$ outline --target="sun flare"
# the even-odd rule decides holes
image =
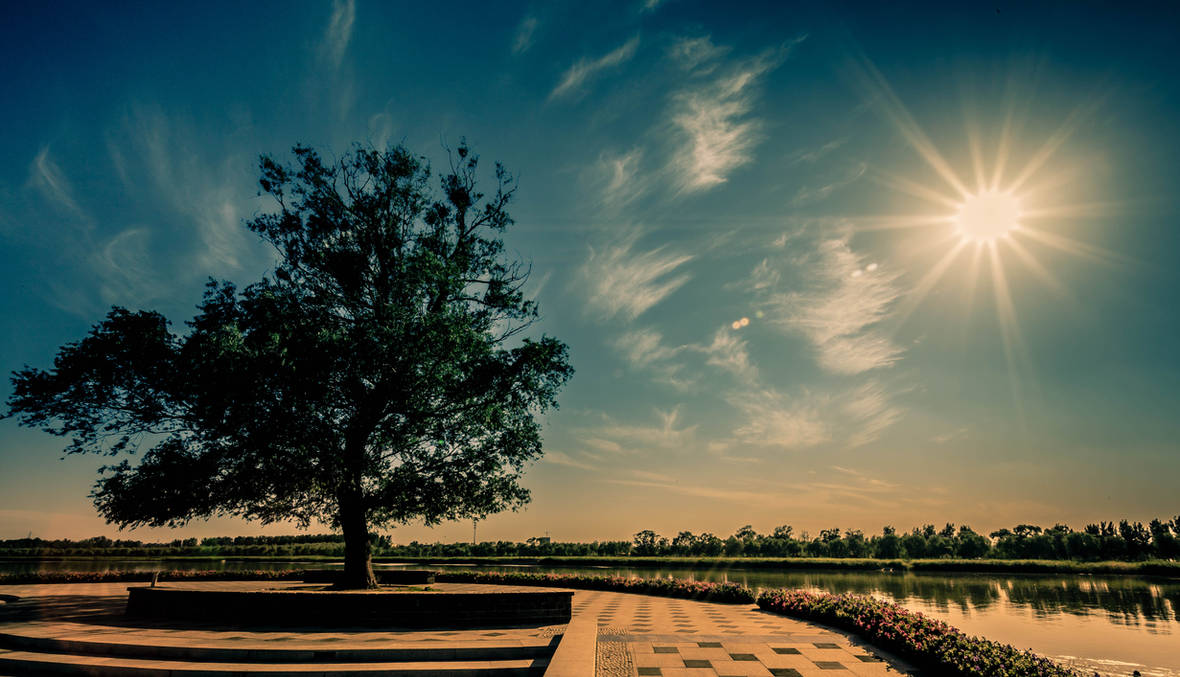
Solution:
[[[967,197],[960,208],[955,220],[956,230],[965,241],[981,243],[992,242],[999,238],[1008,236],[1011,232],[1019,227],[1020,211],[1020,200],[1012,194],[993,191],[985,191]]]
[[[1062,190],[1077,179],[1085,164],[1053,161],[1076,130],[1093,117],[1103,98],[1080,103],[1055,130],[1043,135],[1038,144],[1022,148],[1016,132],[1025,126],[1015,115],[1017,101],[1010,92],[1005,114],[997,119],[998,134],[989,139],[983,132],[975,110],[967,109],[966,141],[968,162],[956,167],[925,132],[872,63],[865,60],[857,69],[862,86],[934,175],[923,180],[879,170],[872,178],[898,194],[907,194],[932,208],[914,213],[865,217],[859,226],[864,230],[913,229],[937,231],[914,238],[910,250],[915,257],[940,248],[942,252],[915,282],[899,313],[899,328],[948,275],[965,275],[964,312],[970,313],[980,280],[989,277],[999,329],[1015,399],[1020,400],[1019,372],[1031,369],[1031,358],[1023,344],[1012,283],[1025,283],[1015,275],[1021,269],[1041,282],[1061,300],[1076,307],[1078,302],[1044,259],[1051,250],[1109,265],[1126,265],[1129,260],[1115,252],[1075,239],[1069,233],[1071,221],[1109,216],[1119,203],[1084,202]]]

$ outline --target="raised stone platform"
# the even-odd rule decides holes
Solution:
[[[439,627],[484,627],[568,623],[571,617],[573,591],[568,590],[490,585],[464,585],[459,588],[445,584],[434,585],[428,590],[399,587],[360,591],[331,591],[316,585],[227,590],[203,588],[177,583],[163,586],[128,588],[127,614],[134,617],[177,620],[222,622],[239,625],[328,626]]]

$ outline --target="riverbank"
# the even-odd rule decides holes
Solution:
[[[1072,574],[1150,576],[1180,578],[1180,562],[1168,560],[1151,560],[1138,562],[1110,561],[1087,562],[1064,560],[936,559],[806,558],[718,557],[641,557],[635,556],[597,557],[378,557],[373,558],[374,564],[457,565],[499,566],[527,565],[546,567],[632,567],[711,571],[721,569],[757,569],[835,571],[877,571],[955,573]],[[182,555],[158,557],[117,557],[120,561],[206,562],[339,563],[343,558],[331,556],[254,556],[228,555]],[[91,562],[113,558],[97,557],[20,557],[0,556],[0,562],[30,563],[35,562],[67,563],[72,561]]]

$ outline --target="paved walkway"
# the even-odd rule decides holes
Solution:
[[[761,611],[752,605],[734,605],[609,592],[577,591],[573,599],[575,618],[591,617],[598,626],[598,677],[773,677],[912,674],[909,667],[839,632]],[[316,651],[328,649],[339,651],[385,647],[465,646],[471,644],[509,646],[534,645],[563,632],[564,626],[454,630],[375,631],[363,628],[237,628],[190,622],[147,621],[123,617],[127,583],[0,586],[0,593],[23,597],[20,602],[0,605],[0,633],[68,639],[196,647],[273,648]],[[259,582],[184,582],[185,586],[225,589],[259,586]],[[464,584],[433,584],[433,588],[460,592]],[[267,588],[297,587],[300,583],[264,582]]]
[[[868,676],[910,674],[911,668],[843,634],[808,623],[765,612],[752,605],[725,604],[609,592],[579,591],[574,598],[574,616],[589,615],[595,617],[599,627],[599,677],[804,677],[849,675]]]

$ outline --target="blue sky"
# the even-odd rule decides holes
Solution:
[[[577,373],[545,424],[546,454],[526,475],[534,503],[481,525],[480,538],[617,539],[644,528],[729,534],[742,525],[866,529],[949,521],[988,530],[1021,522],[1049,524],[1174,515],[1180,377],[1177,201],[1177,11],[1158,5],[1129,10],[1085,3],[938,5],[626,3],[380,3],[332,2],[10,8],[0,29],[4,106],[0,111],[0,283],[4,285],[0,369],[48,365],[58,346],[78,338],[113,305],[161,310],[182,328],[209,276],[247,284],[269,271],[273,255],[242,223],[271,206],[256,193],[259,154],[283,155],[297,141],[339,154],[353,143],[402,143],[438,162],[464,136],[486,160],[500,160],[521,179],[508,248],[533,263],[532,289],[545,315],[538,329],[567,341]],[[3,421],[0,425],[0,537],[112,535],[86,499],[101,458],[60,457],[61,440]],[[469,539],[470,524],[410,525],[394,531],[396,541]],[[187,535],[259,533],[259,526],[219,519],[185,528]],[[978,208],[1001,227],[980,242],[965,215]],[[172,537],[146,529],[137,538]]]

